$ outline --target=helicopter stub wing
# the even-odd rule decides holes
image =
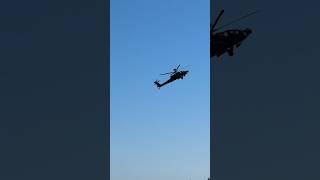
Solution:
[[[234,54],[234,48],[232,47],[230,48],[229,48],[226,50],[229,56],[233,56]]]

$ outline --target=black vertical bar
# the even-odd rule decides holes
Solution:
[[[102,179],[110,180],[110,0],[98,0],[100,6],[99,11],[99,33],[102,32],[102,38],[103,43],[101,48],[103,49],[101,57],[101,66],[105,68],[102,78],[104,82],[103,89],[105,93],[104,105],[103,106],[105,109],[105,116],[102,124],[104,127],[103,137],[101,137],[102,141],[104,154],[102,158],[103,164],[102,162],[103,167],[99,168],[104,172],[100,172],[102,176],[98,177]]]
[[[106,135],[105,133],[106,141],[106,167],[106,174],[107,180],[110,180],[110,0],[104,0],[105,4],[105,8],[106,8],[105,12],[105,16],[107,21],[105,24],[104,28],[106,29],[105,37],[106,43],[106,47],[105,51],[106,51],[105,55],[106,67],[106,75],[105,73],[106,81],[106,90],[105,88],[106,96]]]

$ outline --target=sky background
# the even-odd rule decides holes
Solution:
[[[229,28],[242,28],[249,27],[253,29],[253,34],[244,42],[240,48],[235,50],[235,57],[222,56],[223,62],[214,66],[214,87],[215,93],[214,102],[215,140],[214,148],[215,152],[214,168],[216,180],[253,180],[288,179],[292,180],[305,179],[319,179],[320,146],[318,142],[320,121],[319,108],[320,97],[319,72],[320,63],[319,58],[320,45],[319,26],[320,11],[318,9],[320,2],[315,0],[296,1],[256,0],[212,0],[211,5],[211,17],[212,21],[216,18],[220,10],[224,7],[225,11],[220,25],[255,10],[260,10],[260,13],[246,19]]]
[[[111,7],[111,149],[111,180],[137,179],[142,180],[172,180],[183,179],[202,180],[209,177],[209,122],[210,86],[209,35],[210,9],[208,0],[193,1],[189,0],[165,0],[161,1],[153,0],[111,0]],[[172,71],[179,64],[190,72],[185,78],[158,89],[153,83],[157,78],[162,82],[169,78],[158,74]]]

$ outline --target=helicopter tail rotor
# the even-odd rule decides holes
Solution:
[[[154,81],[154,83],[158,88],[159,90],[161,86],[161,85],[159,80],[155,80],[157,81]]]

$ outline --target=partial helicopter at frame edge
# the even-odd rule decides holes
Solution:
[[[168,80],[161,84],[159,80],[156,80],[154,83],[158,88],[159,89],[163,86],[172,82],[179,79],[183,79],[185,75],[186,76],[187,75],[189,71],[188,70],[184,71],[178,71],[178,70],[180,66],[179,64],[177,67],[178,68],[173,69],[173,71],[168,73],[160,74],[161,75],[165,75],[170,74],[170,78]]]
[[[216,32],[219,30],[234,23],[254,14],[258,12],[258,11],[248,14],[217,28],[215,28],[224,12],[224,10],[222,10],[215,21],[214,24],[209,24],[211,25],[210,32],[210,59],[217,55],[218,58],[222,55],[226,53],[230,56],[234,56],[234,49],[240,47],[244,40],[246,40],[249,35],[252,34],[252,29],[248,28],[242,29],[233,29],[227,30],[220,32]],[[159,89],[163,86],[168,84],[174,81],[179,79],[183,79],[188,73],[189,72],[188,70],[184,71],[178,71],[180,65],[179,65],[171,72],[159,75],[163,75],[170,74],[170,78],[162,84],[159,80],[154,81],[154,83],[158,88]]]
[[[242,29],[232,29],[220,32],[215,32],[238,21],[254,14],[258,12],[256,11],[254,12],[246,15],[235,20],[229,23],[218,28],[215,28],[217,24],[224,12],[224,10],[222,10],[219,14],[213,25],[211,23],[210,34],[210,58],[214,57],[215,56],[219,57],[225,53],[226,53],[230,56],[234,56],[234,49],[239,47],[248,36],[252,33],[252,29],[248,28]]]

